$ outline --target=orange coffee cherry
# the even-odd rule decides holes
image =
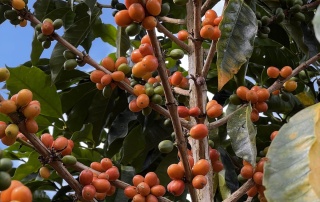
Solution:
[[[198,139],[196,140],[202,139],[208,135],[208,129],[206,125],[202,124],[198,124],[194,126],[193,126],[190,131],[190,136],[194,139]]]
[[[286,66],[282,68],[280,72],[280,76],[284,78],[286,78],[292,74],[292,68],[290,66]]]
[[[278,68],[272,66],[268,68],[267,71],[267,75],[271,78],[277,78],[279,76],[280,72]]]

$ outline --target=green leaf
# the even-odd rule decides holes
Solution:
[[[219,147],[220,157],[224,167],[225,175],[224,179],[228,187],[232,193],[238,190],[239,186],[239,183],[237,178],[237,174],[235,171],[234,167],[235,167],[231,159],[233,157],[229,157],[228,153],[221,147]]]
[[[320,42],[320,9],[317,9],[315,13],[314,17],[312,21],[316,37],[319,42]]]
[[[270,160],[265,162],[264,169],[264,176],[263,183],[266,188],[265,195],[269,202],[283,201],[298,202],[308,202],[319,201],[319,200],[314,190],[315,188],[319,194],[319,187],[311,187],[310,180],[314,180],[319,179],[318,165],[319,153],[311,153],[316,150],[309,150],[316,145],[318,147],[319,142],[315,142],[316,136],[319,132],[320,119],[319,115],[320,109],[320,105],[319,103],[301,111],[291,118],[289,122],[282,127],[270,146],[266,157]],[[313,169],[312,165],[317,165],[316,169],[310,173],[310,168]],[[316,160],[313,157],[317,158],[317,162],[311,162]]]
[[[306,58],[309,58],[309,50],[308,46],[304,43],[304,35],[302,30],[300,26],[295,26],[291,24],[290,23],[289,21],[285,19],[282,23],[284,26],[286,30],[290,35],[296,43],[299,48],[306,56]]]
[[[56,191],[58,187],[54,184],[55,183],[48,180],[44,181],[39,181],[35,180],[37,181],[30,181],[26,183],[25,182],[25,186],[30,187],[28,188],[32,191],[30,192],[34,192],[38,190],[47,190]]]
[[[43,116],[41,115],[38,116],[33,119],[37,122],[39,128],[38,131],[44,130],[45,129],[49,127],[47,126],[52,126],[52,123],[47,119]]]
[[[255,168],[257,152],[256,147],[256,130],[250,118],[251,113],[252,109],[250,104],[249,106],[238,111],[234,114],[230,118],[227,123],[227,130],[229,137],[230,135],[231,143],[232,147],[235,153],[238,157],[242,158],[248,162]]]
[[[34,34],[32,43],[31,60],[33,66],[35,66],[37,64],[44,49],[42,46],[42,43],[37,40],[36,30],[35,32],[34,30]]]
[[[218,82],[218,89],[220,90],[239,70],[242,64],[244,64],[251,55],[253,50],[254,39],[258,28],[255,14],[248,5],[245,4],[243,0],[230,0],[226,9],[223,14],[223,18],[218,28],[221,30],[221,36],[217,44],[217,64],[219,81]]]
[[[95,5],[97,1],[98,0],[85,0],[84,2],[86,3],[90,10],[88,12],[89,15],[91,16],[94,9]]]
[[[95,89],[96,89],[96,85],[94,83],[90,82],[86,82],[86,83],[79,84],[71,89],[70,91],[63,93],[60,95],[62,106],[62,111],[65,112],[69,111],[77,102],[85,96],[87,95],[87,93]]]
[[[89,53],[90,49],[91,49],[92,43],[95,38],[92,31],[90,31],[88,35],[85,39],[81,44],[81,46],[85,49],[86,53]]]
[[[128,110],[126,110],[118,115],[117,117],[113,122],[109,131],[108,136],[108,144],[111,145],[113,141],[117,140],[115,139],[124,138],[128,133],[129,129],[129,123],[137,118],[136,114],[127,109]]]
[[[222,199],[224,200],[230,196],[231,195],[231,191],[227,185],[225,177],[226,172],[225,167],[223,170],[218,173],[219,179],[219,189]]]
[[[61,102],[56,90],[55,86],[51,86],[50,81],[50,76],[47,75],[42,71],[36,67],[30,68],[24,66],[20,66],[16,68],[8,68],[10,72],[10,78],[6,81],[7,87],[11,94],[16,94],[22,89],[28,89],[32,91],[33,95],[33,99],[39,101],[41,105],[41,114],[44,115],[60,118],[62,115]]]
[[[75,22],[69,29],[65,31],[64,35],[62,37],[74,46],[77,47],[79,46],[87,35],[90,30],[92,25],[96,18],[100,15],[100,10],[98,9],[99,11],[94,13],[95,14],[91,16],[91,20],[89,16],[83,18]],[[50,67],[52,75],[52,82],[54,85],[61,75],[63,71],[63,65],[65,61],[65,59],[63,55],[63,53],[66,49],[64,46],[59,43],[57,43],[52,52],[50,60]]]
[[[33,4],[34,12],[34,16],[42,22],[42,21],[47,13],[48,12],[54,9],[54,1],[52,0],[38,0]]]
[[[48,18],[52,20],[53,21],[57,19],[63,19],[68,15],[70,14],[68,13],[72,10],[68,7],[61,7],[63,8],[59,8],[54,10],[47,14],[44,18]]]
[[[36,202],[49,202],[51,201],[50,197],[46,194],[47,193],[41,190],[36,190],[33,194],[33,200],[31,201]]]
[[[126,55],[127,50],[130,48],[130,41],[129,37],[126,33],[125,31],[125,27],[122,27],[118,26],[117,30],[116,47],[117,47],[116,56],[118,58],[123,56],[124,58]]]
[[[0,121],[6,122],[7,123],[11,121],[11,120],[8,116],[1,113],[0,114]]]
[[[68,128],[72,131],[76,131],[80,130],[83,126],[85,120],[88,113],[87,108],[89,108],[92,102],[94,96],[97,92],[99,90],[95,89],[88,92],[78,101],[70,111],[68,114],[68,118],[67,123]]]
[[[4,16],[4,12],[7,10],[11,10],[12,8],[10,6],[6,5],[0,5],[0,26],[6,19]]]
[[[11,178],[14,180],[18,180],[20,181],[29,175],[29,174],[37,172],[40,167],[42,166],[38,159],[38,157],[41,155],[35,151],[33,151],[28,158],[28,162],[24,164],[22,164],[17,168],[13,177]]]
[[[131,130],[131,131],[126,137],[124,140],[123,145],[123,156],[122,161],[121,159],[122,164],[127,164],[129,163],[140,154],[141,150],[142,152],[146,146],[146,143],[143,136],[141,125],[140,125]]]
[[[268,111],[266,112],[276,112],[281,113],[288,114],[294,110],[296,111],[304,108],[303,104],[299,101],[299,99],[290,93],[289,92],[290,98],[291,99],[287,102],[283,101],[280,97],[272,94],[270,94],[270,98],[265,102],[268,104]]]
[[[114,26],[110,24],[106,24],[102,23],[101,19],[99,17],[93,27],[93,33],[95,37],[100,37],[102,41],[106,42],[115,47],[116,47],[117,31],[117,30]]]
[[[74,133],[73,134],[71,138],[74,142],[90,142],[94,144],[95,143],[92,136],[92,125],[90,124],[85,124],[81,130]]]

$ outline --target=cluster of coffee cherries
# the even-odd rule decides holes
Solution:
[[[248,179],[253,178],[253,179],[256,184],[255,186],[250,189],[247,193],[248,196],[253,197],[258,193],[259,193],[259,200],[264,202],[267,201],[264,195],[264,191],[266,190],[265,186],[261,185],[263,184],[263,180],[264,164],[268,159],[264,157],[265,158],[261,158],[259,162],[257,163],[255,168],[249,163],[244,160],[243,159],[243,163],[244,167],[242,167],[240,174],[242,178]]]
[[[139,33],[140,31],[140,22],[144,29],[149,30],[155,28],[157,24],[157,19],[153,16],[158,16],[161,12],[161,6],[162,2],[158,0],[150,0],[146,3],[145,7],[137,1],[125,1],[125,5],[126,9],[121,10],[116,13],[114,17],[115,17],[115,21],[118,26],[123,27],[127,27],[126,31],[129,36],[133,36]]]
[[[289,80],[285,82],[283,86],[283,89],[272,92],[272,94],[277,95],[279,95],[282,100],[286,102],[290,101],[290,97],[289,93],[297,89],[297,82],[293,80]],[[271,78],[280,78],[284,79],[291,75],[292,73],[292,69],[290,66],[286,66],[284,67],[280,70],[276,67],[275,67],[272,66],[267,69],[267,75]]]
[[[105,196],[110,196],[114,194],[116,190],[116,188],[110,184],[110,181],[114,181],[118,179],[120,175],[118,168],[114,166],[111,160],[107,158],[103,158],[100,163],[98,162],[92,162],[90,166],[92,169],[102,173],[98,175],[94,172],[93,172],[89,169],[84,170],[80,173],[79,178],[80,183],[84,186],[82,190],[82,197],[87,200],[91,200],[95,198],[99,200],[104,200]]]
[[[12,96],[10,100],[4,100],[0,102],[0,113],[7,115],[17,112],[21,112],[25,118],[26,129],[31,133],[36,133],[38,130],[38,125],[34,119],[39,115],[41,111],[40,104],[37,100],[32,100],[33,96],[32,92],[27,89],[22,89],[16,94]],[[19,133],[19,129],[18,125],[14,124],[7,124],[3,122],[0,122],[1,138],[2,143],[8,146],[14,143]]]
[[[123,57],[118,58],[116,62],[110,57],[105,57],[101,62],[102,66],[106,69],[113,73],[111,75],[107,74],[100,70],[96,70],[91,73],[90,78],[92,82],[96,83],[96,85],[97,89],[102,90],[105,97],[110,97],[112,90],[117,86],[116,82],[123,81],[130,85],[130,81],[127,79],[125,75],[130,69],[127,64],[127,58]]]
[[[5,19],[9,20],[12,25],[20,25],[21,27],[25,27],[27,24],[27,20],[23,19],[24,18],[19,17],[19,15],[18,11],[23,10],[26,6],[27,0],[23,1],[24,0],[0,0],[0,3],[4,3],[7,4],[11,3],[11,4],[13,8],[14,9],[5,11],[4,16]]]
[[[189,82],[187,78],[183,76],[183,75],[180,71],[176,71],[173,75],[169,77],[169,83],[173,86],[179,87],[183,89],[189,89]],[[172,54],[172,50],[171,53],[169,54]]]
[[[268,110],[268,106],[266,102],[269,99],[270,95],[269,90],[264,88],[260,88],[259,86],[255,86],[251,88],[251,90],[243,86],[239,86],[236,92],[237,93],[230,96],[230,102],[235,105],[239,105],[243,103],[244,101],[251,102],[253,109],[251,113],[251,122],[255,122],[259,120],[259,112],[265,112]]]
[[[207,10],[205,14],[205,18],[202,22],[202,26],[203,26],[200,31],[200,34],[202,38],[206,39],[215,40],[215,41],[219,39],[221,35],[221,31],[220,31],[218,26],[220,23],[222,19],[222,16],[218,17],[217,13],[213,10]],[[184,41],[188,40],[189,34],[186,30],[182,30],[178,32],[177,37],[179,40]]]
[[[61,28],[63,24],[63,22],[61,19],[57,19],[54,21],[48,18],[43,21],[43,23],[36,24],[35,28],[37,36],[37,40],[42,43],[42,47],[45,49],[48,49],[51,45],[51,41],[53,41],[54,40],[50,37],[49,36],[54,33],[54,30],[57,30]]]
[[[63,54],[63,55],[66,60],[64,64],[64,69],[68,71],[75,69],[78,66],[83,67],[86,63],[76,57],[78,56],[69,50],[65,50]]]
[[[41,135],[41,141],[46,148],[54,149],[55,151],[60,152],[62,156],[70,155],[74,146],[74,142],[71,140],[64,137],[58,137],[55,141],[52,135],[48,133],[45,133]]]
[[[132,181],[134,186],[129,186],[125,188],[124,192],[126,196],[134,202],[146,201],[147,202],[158,202],[158,201],[157,197],[161,197],[162,196],[166,193],[166,189],[161,185],[160,186],[160,181],[155,172],[149,172],[144,177],[140,175],[136,175],[134,176]]]

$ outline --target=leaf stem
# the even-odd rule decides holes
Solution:
[[[30,149],[35,149],[32,144],[29,143],[20,138],[17,138],[16,141],[22,144],[27,147],[32,148]]]

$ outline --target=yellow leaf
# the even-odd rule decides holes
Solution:
[[[314,109],[318,112],[316,112],[316,116],[314,117],[315,125],[314,129],[315,137],[316,137],[314,143],[313,143],[309,152],[309,167],[311,171],[309,174],[309,182],[315,193],[317,194],[318,198],[320,198],[320,176],[319,172],[320,168],[320,108],[318,103],[318,107]]]
[[[306,106],[310,106],[314,104],[315,104],[313,95],[311,93],[307,92],[302,92],[300,93],[296,95],[295,95],[300,101],[300,102]]]

